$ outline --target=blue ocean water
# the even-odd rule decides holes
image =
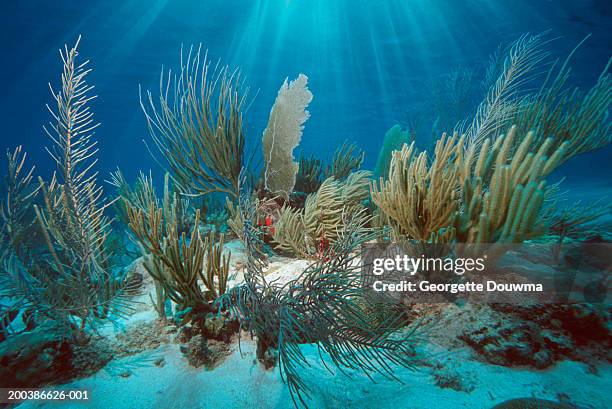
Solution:
[[[420,137],[425,146],[430,137],[427,123],[434,121],[428,108],[432,82],[457,67],[470,67],[482,77],[489,56],[501,44],[508,44],[524,33],[549,32],[551,53],[563,59],[582,38],[592,35],[573,60],[573,84],[588,87],[594,83],[609,58],[612,47],[612,5],[604,0],[563,1],[529,0],[504,1],[398,0],[311,0],[212,0],[206,1],[184,0],[92,0],[77,5],[72,1],[61,0],[50,2],[3,2],[0,6],[0,45],[3,57],[0,73],[4,83],[0,104],[4,127],[0,139],[5,147],[23,144],[42,174],[52,170],[52,164],[42,146],[50,144],[41,127],[50,119],[44,107],[50,100],[47,82],[56,84],[60,71],[58,48],[82,35],[80,54],[93,62],[90,82],[96,85],[97,100],[93,107],[102,125],[96,133],[100,142],[100,169],[103,175],[119,166],[132,179],[140,169],[160,172],[141,142],[149,136],[138,99],[138,87],[157,90],[161,66],[178,67],[180,47],[202,43],[211,58],[241,70],[253,98],[246,116],[247,138],[253,144],[259,142],[272,104],[283,79],[306,73],[314,97],[300,150],[326,158],[345,140],[355,141],[366,153],[365,167],[373,167],[385,131],[402,119],[404,112],[417,112],[427,130]],[[609,191],[612,151],[611,147],[575,158],[560,170],[568,185],[581,186],[588,182]],[[475,96],[474,107],[483,96]]]

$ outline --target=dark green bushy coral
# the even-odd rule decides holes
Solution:
[[[299,160],[299,168],[296,177],[296,181],[294,191],[308,194],[317,191],[321,184],[324,172],[321,160],[313,156],[307,157],[301,156]]]
[[[365,157],[365,153],[361,150],[354,143],[344,142],[335,152],[331,163],[327,167],[325,174],[326,177],[333,177],[338,180],[342,180],[348,177],[350,174],[359,170]]]

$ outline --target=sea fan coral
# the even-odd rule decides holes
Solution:
[[[300,142],[305,123],[308,119],[310,114],[306,109],[313,97],[307,86],[308,78],[302,73],[296,79],[288,83],[286,79],[280,89],[271,111],[267,127],[264,131],[262,140],[265,168],[264,180],[266,189],[273,194],[288,197],[295,185],[298,168],[298,163],[293,162],[293,150]]]

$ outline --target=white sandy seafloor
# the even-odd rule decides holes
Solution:
[[[428,362],[441,365],[424,366],[415,371],[398,367],[396,374],[404,384],[374,375],[375,383],[362,374],[353,372],[350,378],[340,373],[332,374],[321,364],[316,346],[302,345],[305,355],[310,358],[312,366],[303,372],[311,389],[311,396],[308,400],[310,408],[387,408],[400,409],[471,408],[486,409],[512,398],[534,397],[569,402],[581,408],[611,408],[612,365],[602,363],[596,372],[589,370],[588,366],[580,362],[564,361],[546,370],[508,368],[475,361],[469,349],[451,351],[430,343],[419,351]],[[191,367],[181,353],[177,343],[164,344],[156,350],[112,361],[102,370],[90,377],[77,380],[50,389],[87,389],[89,394],[89,402],[28,402],[21,404],[18,408],[81,408],[127,409],[134,408],[293,408],[289,392],[281,380],[278,369],[266,370],[255,360],[255,344],[247,337],[243,336],[239,351],[238,344],[232,344],[232,353],[213,370]],[[305,261],[273,257],[269,276],[287,280],[292,278],[307,265]],[[454,378],[459,379],[470,393],[437,386],[433,376],[440,373],[440,367]],[[147,307],[129,319],[120,331],[156,319],[155,313]],[[237,244],[229,243],[232,253],[232,265],[240,268],[241,251]],[[164,357],[164,366],[156,366],[152,362],[155,357]],[[130,375],[126,377],[119,375],[128,367]],[[234,281],[239,281],[242,275],[238,272]]]

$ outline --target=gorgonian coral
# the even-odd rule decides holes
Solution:
[[[144,98],[140,97],[141,105],[146,117],[151,136],[164,161],[163,166],[170,169],[175,180],[183,192],[198,195],[202,195],[213,192],[222,192],[237,198],[238,181],[240,172],[244,163],[244,136],[242,111],[247,92],[241,88],[240,72],[231,70],[226,66],[211,65],[206,53],[202,54],[201,46],[196,49],[191,48],[185,60],[182,53],[179,75],[161,74],[159,94],[156,101],[149,90]]]
[[[289,82],[285,80],[279,91],[271,111],[267,127],[264,131],[262,140],[264,161],[265,165],[264,181],[266,189],[273,194],[288,196],[294,188],[299,165],[293,161],[293,150],[300,142],[305,123],[310,115],[306,108],[311,101],[313,96],[307,86],[308,77],[301,73],[295,80]]]

